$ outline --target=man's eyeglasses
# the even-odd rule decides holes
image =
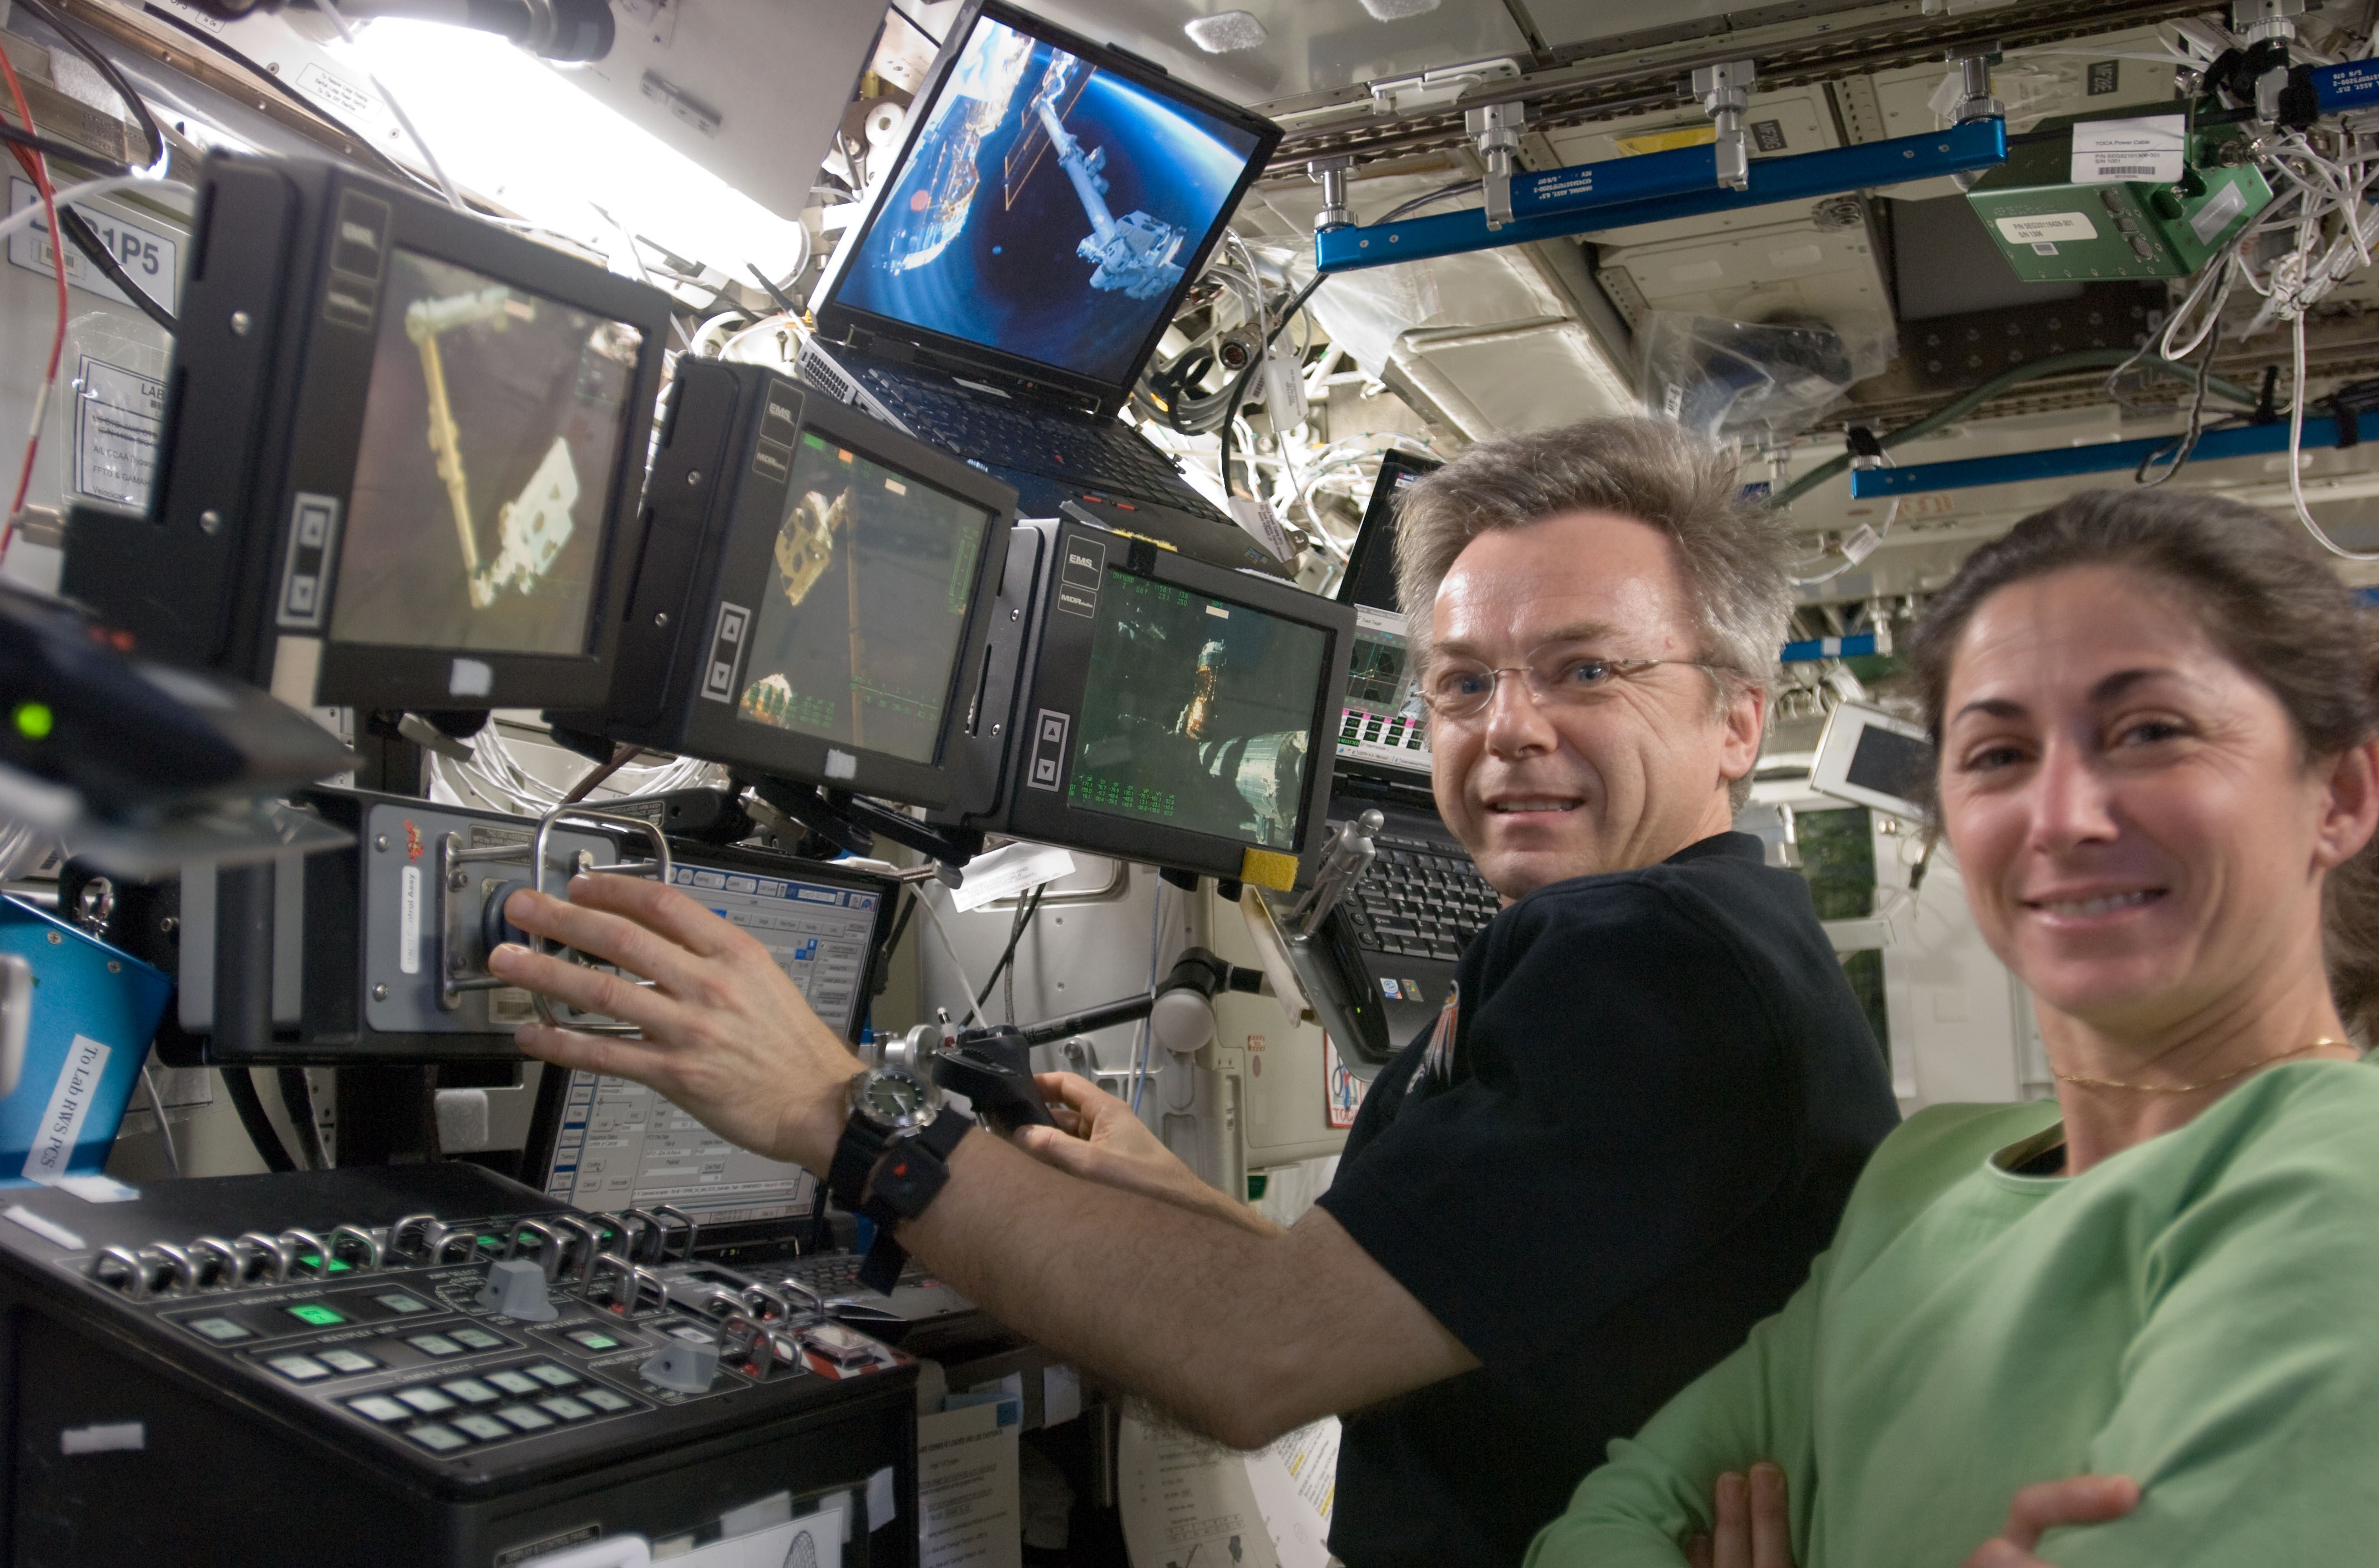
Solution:
[[[1419,694],[1440,722],[1462,723],[1477,718],[1490,707],[1500,676],[1510,673],[1521,676],[1534,702],[1540,707],[1586,707],[1612,694],[1621,681],[1663,664],[1717,671],[1724,668],[1709,662],[1679,659],[1634,659],[1540,650],[1523,666],[1491,668],[1474,660],[1455,658],[1431,661]]]

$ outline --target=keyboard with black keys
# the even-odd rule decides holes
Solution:
[[[1117,421],[1041,408],[1011,409],[991,397],[961,397],[926,380],[872,365],[863,365],[858,372],[872,392],[921,438],[950,451],[1032,473],[1056,476],[1161,504],[1182,507],[1191,497],[1175,466],[1131,430]]]
[[[905,1329],[949,1322],[969,1317],[975,1311],[972,1302],[911,1258],[889,1296],[876,1293],[857,1283],[863,1256],[857,1252],[839,1251],[813,1254],[784,1267],[782,1272],[815,1291],[826,1303],[830,1316],[867,1332],[897,1340]]]
[[[855,1252],[827,1252],[803,1258],[783,1268],[785,1275],[798,1280],[824,1297],[860,1290],[857,1278],[864,1255]],[[906,1262],[897,1284],[901,1286],[916,1286],[929,1283],[928,1272],[913,1258]]]
[[[1374,838],[1377,853],[1371,867],[1347,898],[1347,911],[1360,947],[1371,952],[1453,962],[1463,947],[1498,912],[1499,899],[1468,859],[1449,845],[1427,839],[1381,835]]]

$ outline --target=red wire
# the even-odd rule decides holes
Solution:
[[[53,185],[46,172],[46,161],[39,154],[13,145],[11,150],[35,183],[42,200],[53,253],[57,299],[57,317],[45,377],[36,404],[45,409],[48,392],[54,384],[62,359],[69,309],[68,287],[64,252],[65,240],[58,224]],[[15,521],[24,505],[39,445],[41,421],[37,417],[29,437],[18,483],[6,517],[0,517],[0,560],[4,560],[13,537]],[[19,117],[28,135],[36,133],[30,108],[4,46],[0,48],[0,75],[4,75]]]

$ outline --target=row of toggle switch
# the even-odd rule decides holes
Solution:
[[[529,1256],[548,1283],[574,1269],[583,1293],[604,1264],[633,1307],[637,1263],[692,1258],[699,1224],[681,1210],[665,1205],[596,1215],[563,1213],[518,1220],[491,1233],[477,1224],[450,1225],[430,1213],[409,1215],[384,1228],[342,1224],[324,1235],[298,1226],[274,1233],[249,1231],[231,1239],[205,1235],[182,1245],[159,1240],[136,1248],[116,1245],[102,1248],[89,1268],[94,1281],[136,1300],[368,1273],[389,1268],[415,1268],[472,1261],[491,1251],[506,1260]]]

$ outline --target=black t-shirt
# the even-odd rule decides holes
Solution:
[[[1345,1419],[1331,1547],[1351,1568],[1518,1562],[1536,1530],[1561,1512],[1577,1482],[1684,1385],[1737,1346],[1756,1321],[1781,1308],[1830,1239],[1856,1176],[1898,1117],[1884,1059],[1797,874],[1764,866],[1757,838],[1730,832],[1697,842],[1658,866],[1552,884],[1501,912],[1461,958],[1450,1076],[1424,1067],[1428,1031],[1382,1071],[1367,1095],[1323,1207],[1484,1365]]]

